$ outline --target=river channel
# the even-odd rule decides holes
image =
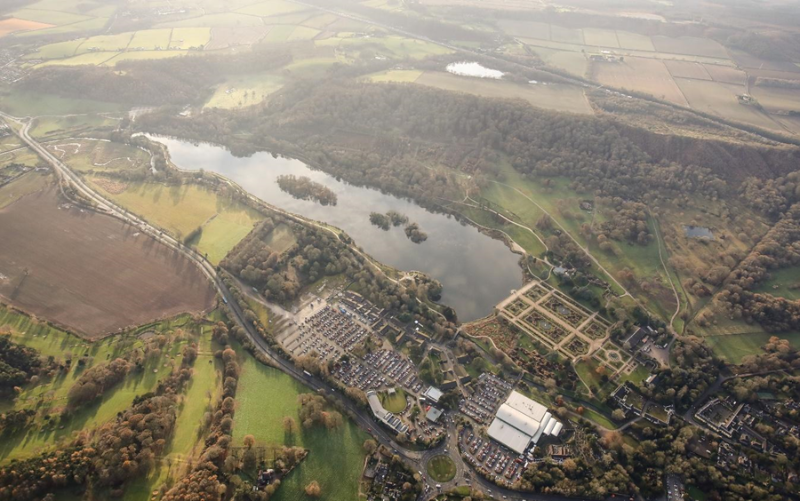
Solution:
[[[364,251],[383,263],[404,271],[420,271],[440,281],[444,287],[441,302],[454,308],[461,322],[470,321],[490,314],[495,305],[521,285],[522,274],[518,264],[519,256],[514,254],[501,242],[481,233],[475,227],[463,225],[448,215],[430,212],[411,201],[373,189],[351,185],[321,171],[312,169],[299,160],[279,157],[263,152],[244,158],[235,157],[223,147],[204,143],[198,144],[166,137],[151,137],[168,147],[173,162],[181,169],[214,172],[224,176],[273,206],[338,227],[347,232]],[[276,178],[286,174],[308,177],[334,191],[339,199],[336,206],[323,206],[311,201],[299,200],[279,189]],[[370,212],[386,213],[389,209],[405,214],[429,235],[427,241],[417,244],[410,242],[401,227],[385,231],[369,223]]]

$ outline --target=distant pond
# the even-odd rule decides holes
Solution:
[[[714,239],[713,233],[710,228],[699,226],[695,226],[685,225],[684,227],[685,235],[690,238]]]
[[[441,302],[454,308],[461,322],[470,321],[490,314],[496,304],[509,295],[510,291],[521,287],[522,273],[518,264],[519,256],[511,252],[504,243],[481,233],[474,227],[465,225],[446,215],[428,211],[412,201],[387,194],[375,189],[354,186],[318,170],[313,170],[299,160],[287,158],[274,158],[270,153],[260,152],[246,158],[238,158],[222,147],[204,143],[198,144],[171,138],[150,136],[168,147],[173,162],[182,169],[211,171],[225,176],[268,203],[293,213],[330,224],[346,231],[364,251],[383,263],[404,271],[420,271],[440,281],[444,287]],[[296,199],[279,188],[276,177],[288,174],[308,177],[332,190],[339,198],[336,206],[323,206],[311,201]],[[401,227],[385,231],[371,224],[368,218],[371,212],[385,213],[391,210],[404,214],[429,236],[426,242],[417,244],[410,242]]]

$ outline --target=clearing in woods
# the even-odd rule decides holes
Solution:
[[[58,198],[57,189],[51,186],[20,199],[0,211],[0,233],[7,237],[0,249],[0,293],[7,302],[39,316],[94,338],[128,327],[186,312],[200,312],[208,309],[214,301],[214,291],[196,265],[184,257],[116,219],[71,206]]]
[[[584,94],[582,89],[570,85],[548,84],[520,84],[499,80],[464,77],[442,72],[427,71],[414,82],[417,84],[426,85],[450,91],[458,91],[486,97],[522,99],[539,108],[583,114],[593,114],[592,110]]]
[[[283,86],[284,78],[280,75],[273,72],[261,72],[252,74],[238,75],[233,75],[217,87],[214,93],[204,106],[206,108],[215,108],[232,109],[245,107],[260,103]]]

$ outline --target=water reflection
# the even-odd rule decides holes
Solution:
[[[274,157],[266,152],[243,158],[235,157],[224,148],[208,144],[196,144],[171,138],[153,137],[168,146],[173,163],[184,169],[216,172],[234,181],[254,195],[275,206],[344,229],[369,254],[381,262],[402,270],[423,272],[440,281],[444,287],[441,302],[455,308],[460,321],[468,321],[490,314],[495,304],[521,285],[521,271],[517,263],[519,258],[502,243],[478,232],[475,228],[463,225],[451,217],[430,212],[409,201],[373,189],[354,186],[341,181],[323,172],[311,169],[299,160]],[[323,206],[310,201],[296,199],[279,189],[275,178],[287,174],[305,176],[330,188],[339,197],[337,206]],[[420,244],[410,242],[400,227],[386,232],[369,223],[370,212],[386,213],[389,209],[405,214],[428,235],[428,240]]]

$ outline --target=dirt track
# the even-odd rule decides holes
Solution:
[[[122,328],[185,312],[198,312],[211,307],[215,292],[198,268],[187,258],[146,236],[138,233],[137,229],[114,218],[63,205],[54,187],[27,196],[0,211],[0,296],[3,300],[34,314],[93,338],[99,337]]]

